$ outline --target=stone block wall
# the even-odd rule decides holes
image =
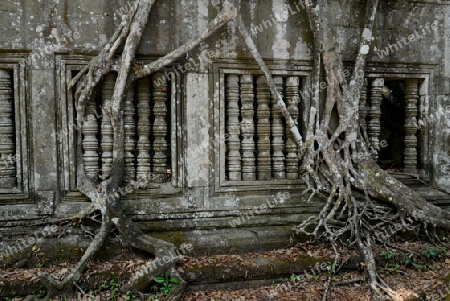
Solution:
[[[181,231],[193,239],[201,240],[196,231],[210,231],[202,236],[217,240],[215,246],[230,246],[233,237],[241,237],[242,243],[251,236],[261,245],[265,245],[263,230],[277,229],[280,239],[269,238],[273,247],[291,236],[288,229],[319,209],[319,200],[308,204],[300,193],[305,188],[298,177],[278,181],[258,180],[255,166],[255,180],[231,181],[227,153],[232,146],[225,139],[227,120],[227,77],[236,76],[245,82],[245,74],[253,74],[253,88],[248,93],[264,93],[264,88],[257,83],[258,71],[234,24],[230,23],[182,59],[163,70],[160,75],[168,80],[166,111],[171,115],[166,138],[171,167],[169,180],[153,184],[148,190],[124,197],[128,213],[136,216],[146,230],[156,232],[169,239]],[[67,88],[68,81],[96,54],[111,35],[132,2],[123,0],[101,0],[95,1],[73,0],[4,0],[0,12],[0,118],[7,118],[7,103],[15,108],[10,115],[16,125],[9,137],[16,143],[14,152],[5,151],[5,155],[14,155],[13,163],[19,176],[17,188],[0,187],[0,229],[4,235],[19,234],[39,221],[72,214],[87,204],[86,200],[76,189],[75,165],[73,96]],[[450,2],[445,0],[411,1],[381,1],[376,26],[374,48],[368,59],[367,76],[369,80],[400,81],[416,79],[418,83],[417,118],[424,122],[418,142],[420,174],[441,189],[450,192]],[[280,79],[298,82],[299,93],[307,93],[312,63],[312,37],[303,1],[285,0],[242,0],[242,15],[266,63]],[[161,56],[200,34],[221,9],[221,0],[199,0],[163,1],[157,0],[139,49],[139,58],[147,62]],[[327,17],[339,39],[346,66],[351,67],[364,19],[364,0],[332,0]],[[289,198],[260,215],[253,211],[278,193],[289,193]],[[302,94],[297,107],[300,117],[307,112],[308,98]],[[245,154],[247,170],[256,164],[250,152]],[[139,95],[130,100],[139,109]],[[241,225],[232,224],[237,218],[241,218]],[[258,235],[253,234],[252,227],[256,227]],[[249,115],[248,122],[255,120]]]

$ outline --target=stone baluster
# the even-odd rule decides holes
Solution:
[[[167,143],[166,138],[168,129],[166,120],[167,110],[166,104],[167,100],[167,82],[163,73],[158,73],[153,77],[154,105],[153,111],[154,113],[155,119],[153,127],[153,133],[155,138],[154,143],[155,155],[153,158],[153,174],[154,172],[156,182],[163,182],[167,181]]]
[[[270,101],[270,90],[265,80],[264,76],[258,76],[257,81],[257,100],[258,104],[257,111],[257,130],[258,140],[257,147],[258,151],[257,164],[257,176],[258,180],[271,180],[271,158],[270,151],[271,153],[270,136],[270,109],[269,105]]]
[[[0,188],[9,189],[17,187],[16,167],[16,163],[14,159],[15,150],[14,133],[15,128],[14,123],[14,107],[12,81],[12,77],[9,71],[4,70],[0,70]]]
[[[84,162],[86,176],[87,176],[96,181],[98,180],[99,172],[98,159],[99,161],[98,148],[98,141],[97,137],[98,129],[98,122],[96,116],[96,103],[92,100],[87,103],[86,108],[86,116],[85,120],[83,124],[82,131],[84,138],[82,142],[83,152],[83,164]]]
[[[253,104],[254,100],[253,81],[253,75],[241,75],[241,118],[242,116],[241,124],[242,140],[241,144],[242,150],[242,181],[256,180],[255,149],[254,133],[255,133]]]
[[[272,147],[273,151],[272,162],[273,177],[277,180],[285,179],[285,158],[283,152],[285,144],[283,139],[284,131],[282,116],[280,109],[277,104],[277,100],[275,96],[271,94],[271,109],[272,123],[271,127],[272,135]],[[278,91],[283,98],[283,78],[279,76],[275,76],[274,81]]]
[[[416,134],[417,134],[417,117],[418,111],[417,107],[418,103],[418,79],[406,79],[405,98],[405,139],[404,162],[404,171],[408,173],[417,174],[417,152],[418,142]]]
[[[138,139],[137,144],[137,168],[136,175],[137,181],[146,181],[150,178],[151,168],[151,163],[150,150],[151,146],[149,138],[151,130],[150,119],[150,77],[144,77],[138,82],[137,99],[137,113],[138,117],[137,130]]]
[[[381,109],[381,105],[383,97],[382,94],[382,89],[384,85],[384,78],[377,78],[372,82],[372,86],[370,98],[370,106],[369,115],[368,132],[369,140],[371,144],[373,152],[372,153],[373,158],[376,162],[378,159],[378,154],[380,147],[379,137],[381,129],[380,125]]]
[[[234,181],[241,181],[241,157],[240,150],[241,146],[240,135],[241,132],[239,119],[240,111],[238,102],[239,102],[239,75],[228,75],[226,78],[226,96],[227,118],[226,130],[228,135],[227,154],[227,164],[229,175],[229,180]]]
[[[110,105],[114,90],[116,75],[115,73],[108,73],[104,78],[102,90],[102,115],[101,130],[102,138],[101,142],[102,156],[102,179],[108,178],[110,174],[112,166],[113,154],[113,128],[111,122],[110,117],[105,108]]]
[[[359,109],[359,123],[361,128],[366,129],[366,121],[367,113],[366,109],[367,99],[367,86],[368,82],[366,77],[364,80],[364,81],[360,96]]]
[[[134,87],[132,86],[127,90],[126,94],[126,98],[124,104],[123,112],[124,134],[124,155],[125,181],[128,182],[135,179],[136,168],[135,167],[135,153],[136,143],[135,139],[136,129],[134,117],[135,113],[134,94]]]
[[[286,145],[286,179],[293,180],[298,179],[299,167],[298,146],[290,130],[286,134],[287,138]],[[299,78],[295,76],[291,77],[288,77],[286,81],[286,95],[287,109],[294,121],[298,121],[299,110],[298,112],[299,94]]]

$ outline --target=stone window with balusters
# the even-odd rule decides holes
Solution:
[[[30,200],[29,191],[29,184],[30,168],[28,159],[27,136],[28,138],[26,109],[27,95],[27,87],[26,85],[27,75],[24,62],[26,55],[20,54],[4,54],[0,59],[0,194],[2,203]]]
[[[214,155],[216,167],[213,172],[216,190],[220,191],[226,187],[253,187],[260,190],[262,185],[282,185],[301,184],[302,176],[300,169],[301,163],[298,157],[298,147],[286,125],[284,118],[263,76],[256,66],[236,63],[217,63],[214,70],[215,80],[215,105],[220,108],[220,117],[214,118],[214,137],[217,141]],[[310,97],[303,97],[303,91],[309,81],[310,66],[304,65],[293,65],[287,62],[268,62],[276,85],[292,118],[296,121],[301,133],[305,128],[305,118]]]
[[[125,169],[124,178],[126,182],[147,180],[157,183],[171,182],[171,154],[170,150],[171,142],[169,130],[171,126],[170,83],[163,73],[158,73],[152,76],[144,78],[128,89],[123,107],[123,117],[125,136],[124,146],[125,154]],[[112,97],[116,78],[116,73],[109,73],[104,78],[95,96],[95,102],[89,102],[86,109],[86,120],[82,129],[83,138],[82,142],[83,154],[83,159],[87,176],[95,179],[99,178],[104,179],[108,178],[111,171],[113,155],[113,130],[109,116],[104,109]]]
[[[122,109],[124,129],[124,179],[125,185],[133,181],[139,181],[141,185],[151,189],[153,194],[160,188],[165,191],[171,191],[182,185],[179,175],[181,168],[176,160],[179,149],[179,136],[175,126],[180,118],[180,110],[176,107],[179,102],[180,84],[181,78],[168,68],[135,82],[127,89]],[[82,134],[82,158],[87,176],[97,182],[108,178],[111,172],[113,155],[113,129],[108,115],[105,108],[111,100],[117,76],[117,72],[111,72],[105,75],[97,86],[92,101],[88,102],[82,127],[78,128],[76,118],[76,109],[74,89],[67,90],[67,85],[89,61],[83,56],[63,56],[60,61],[60,90],[59,115],[60,125],[57,132],[62,160],[61,186],[66,190],[65,199],[77,201],[84,198],[78,191],[76,172],[77,135]],[[145,194],[144,190],[139,192]]]
[[[214,127],[220,138],[223,134],[226,139],[218,139],[219,147],[216,151],[216,187],[225,186],[244,186],[248,187],[262,185],[287,185],[302,181],[301,163],[298,157],[298,148],[286,126],[284,119],[262,75],[251,67],[243,68],[237,64],[220,64],[216,68],[216,100],[222,116]],[[428,74],[398,74],[382,77],[370,72],[362,91],[360,106],[360,117],[368,135],[368,140],[373,152],[373,158],[384,168],[392,172],[401,172],[409,174],[423,174],[423,168],[428,157],[426,127],[419,128],[419,120],[426,115],[428,98],[427,94]],[[310,93],[306,93],[311,74],[305,66],[298,65],[284,70],[274,68],[272,72],[275,83],[282,96],[288,110],[298,125],[300,131],[304,136],[306,114],[309,114]]]

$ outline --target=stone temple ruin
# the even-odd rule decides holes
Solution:
[[[119,193],[125,201],[128,214],[133,215],[143,229],[178,245],[191,242],[197,254],[216,252],[238,252],[287,246],[297,239],[292,228],[322,207],[318,197],[307,204],[308,195],[300,194],[306,189],[299,166],[296,146],[268,88],[233,24],[228,24],[183,59],[139,82],[128,90],[123,113],[125,128],[125,177],[128,183],[142,183],[143,188],[130,195],[126,186]],[[69,82],[101,48],[113,32],[131,3],[124,0],[73,1],[51,0],[8,0],[2,2],[0,10],[0,165],[0,232],[3,244],[16,237],[45,225],[48,220],[73,215],[89,203],[77,189],[76,166],[76,134],[83,134],[83,157],[87,173],[91,178],[108,177],[112,159],[112,126],[102,108],[111,98],[116,76],[112,71],[96,89],[95,100],[87,108],[87,119],[82,128],[77,128],[73,91],[66,88]],[[375,36],[366,71],[366,84],[361,98],[360,115],[366,122],[369,139],[376,151],[373,155],[382,166],[431,202],[444,207],[450,206],[450,0],[402,0],[398,1],[381,1]],[[245,21],[276,81],[290,112],[303,130],[311,94],[312,40],[307,17],[301,1],[249,0],[242,3]],[[199,0],[157,1],[138,52],[141,62],[152,61],[199,34],[220,9],[220,1]],[[338,29],[346,67],[351,70],[358,41],[364,1],[348,6],[348,0],[333,1],[329,13],[330,23]],[[57,242],[69,246],[78,244],[76,232]],[[265,210],[254,213],[263,203],[272,204]],[[325,78],[319,88],[325,89],[327,85]]]

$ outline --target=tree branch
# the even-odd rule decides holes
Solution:
[[[224,7],[214,20],[209,23],[205,31],[198,38],[189,40],[183,45],[155,61],[146,65],[138,71],[135,75],[131,74],[130,75],[129,83],[154,73],[178,59],[190,51],[210,36],[236,16],[240,4],[240,0],[225,0]]]

